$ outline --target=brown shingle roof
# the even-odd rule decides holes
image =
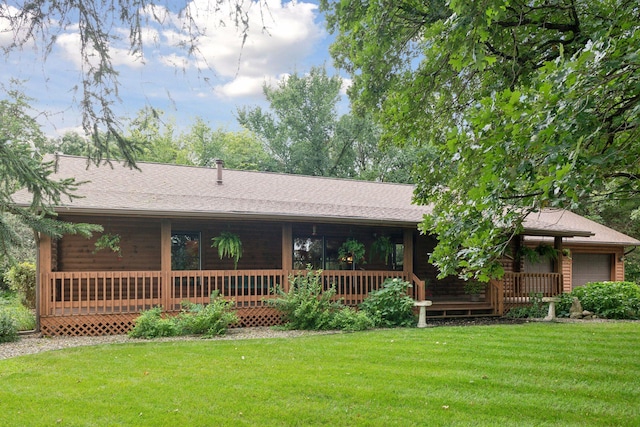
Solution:
[[[114,162],[113,169],[105,165],[98,167],[92,165],[87,168],[86,158],[59,155],[58,177],[74,177],[79,181],[89,181],[80,187],[77,193],[84,196],[64,205],[69,211],[134,213],[154,215],[193,216],[243,215],[284,218],[346,220],[416,224],[429,209],[411,204],[413,189],[411,185],[393,184],[330,178],[246,171],[223,170],[223,184],[216,184],[217,169],[139,162],[140,171],[132,170]]]
[[[139,162],[140,171],[132,170],[114,162],[112,166],[88,166],[85,157],[59,156],[58,177],[74,177],[79,181],[88,181],[79,188],[77,194],[83,196],[58,208],[59,212],[74,212],[184,217],[236,217],[245,216],[280,219],[337,221],[344,222],[375,223],[415,226],[430,209],[412,204],[414,186],[410,185],[249,171],[223,170],[223,184],[217,185],[217,169]],[[557,236],[583,236],[569,238],[574,242],[605,243],[628,245],[640,245],[640,241],[567,211],[546,210],[541,213],[528,216],[524,227],[530,234]],[[28,195],[24,192],[15,196],[18,203],[29,204]]]
[[[546,209],[541,212],[529,215],[528,220],[535,221],[557,227],[568,229],[589,230],[593,235],[589,237],[576,235],[575,237],[565,238],[564,242],[568,243],[585,244],[608,244],[630,246],[640,245],[640,241],[603,225],[569,211],[560,209]],[[531,240],[542,240],[539,238],[531,238]]]

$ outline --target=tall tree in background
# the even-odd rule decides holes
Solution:
[[[135,118],[130,121],[127,129],[126,138],[140,148],[140,152],[136,160],[162,163],[179,164],[188,164],[187,155],[181,141],[175,135],[175,127],[172,121],[163,119],[164,112],[152,107],[145,107],[138,112]]]
[[[416,199],[421,203],[433,203],[433,213],[422,225],[423,231],[437,234],[439,242],[431,257],[443,275],[456,274],[486,280],[503,272],[498,262],[513,234],[521,231],[524,216],[546,207],[571,208],[613,197],[637,197],[640,190],[640,10],[636,1],[620,0],[500,1],[468,2],[436,0],[425,2],[383,0],[378,2],[342,2],[322,0],[330,29],[338,34],[331,52],[337,63],[352,74],[353,84],[349,93],[357,109],[371,111],[383,127],[383,140],[417,146],[419,159]]]
[[[338,119],[337,109],[342,81],[339,76],[330,77],[323,68],[312,68],[308,75],[302,76],[295,73],[280,82],[277,87],[263,86],[264,93],[271,107],[268,112],[259,107],[238,109],[238,120],[241,125],[258,135],[262,139],[269,154],[278,162],[279,168],[282,172],[321,176],[327,175],[330,169],[335,167],[340,158],[335,156],[341,151],[334,145],[335,128]]]
[[[184,143],[191,163],[198,166],[214,166],[216,158],[224,160],[225,166],[232,169],[247,170],[271,170],[273,166],[269,157],[256,137],[248,131],[234,132],[229,132],[222,129],[213,130],[202,118],[196,118],[195,122],[187,133],[179,137]]]
[[[320,176],[348,177],[361,179],[409,182],[408,172],[411,168],[411,158],[403,156],[393,147],[379,147],[380,133],[379,128],[368,114],[356,115],[349,113],[338,116],[342,79],[338,76],[328,76],[324,67],[315,67],[306,75],[294,74],[279,83],[276,88],[265,85],[263,89],[270,106],[266,111],[259,107],[238,109],[238,122],[260,138],[273,164],[266,169],[290,173]]]

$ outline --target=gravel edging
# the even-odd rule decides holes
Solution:
[[[163,338],[148,340],[130,337],[126,335],[82,336],[66,336],[44,337],[40,334],[22,335],[18,341],[5,343],[0,343],[0,360],[31,354],[74,347],[109,344],[153,342],[163,342],[204,339],[198,336],[186,336]],[[340,333],[339,331],[311,331],[289,330],[279,330],[267,327],[253,327],[251,328],[239,328],[229,329],[226,334],[212,338],[212,340],[229,340],[271,338],[291,338],[309,335],[331,334]]]

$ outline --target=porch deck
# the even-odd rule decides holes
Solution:
[[[41,331],[48,335],[94,335],[127,332],[140,312],[156,306],[163,306],[169,312],[178,312],[182,301],[207,304],[212,292],[216,291],[227,298],[233,299],[241,319],[240,326],[270,326],[279,323],[279,315],[264,302],[274,297],[273,288],[279,287],[288,292],[290,275],[305,272],[278,270],[211,270],[207,271],[174,271],[167,273],[156,271],[86,272],[63,272],[43,273],[41,277],[40,313]],[[490,283],[480,302],[469,301],[468,297],[437,297],[427,311],[427,316],[432,318],[457,317],[500,316],[510,307],[526,303],[531,293],[538,293],[545,297],[560,294],[562,279],[560,274],[537,274],[509,273],[500,281]],[[414,275],[398,271],[323,271],[324,289],[336,288],[336,298],[341,298],[347,305],[358,306],[371,291],[381,288],[386,279],[398,277],[411,282],[410,295],[415,300],[427,300],[425,283]]]

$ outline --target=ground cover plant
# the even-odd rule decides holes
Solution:
[[[407,328],[309,336],[292,339],[155,341],[73,348],[0,361],[0,425],[234,425],[324,425],[409,426],[413,425],[534,426],[633,426],[640,425],[640,360],[640,322],[586,322],[582,323],[532,323],[467,327]]]

